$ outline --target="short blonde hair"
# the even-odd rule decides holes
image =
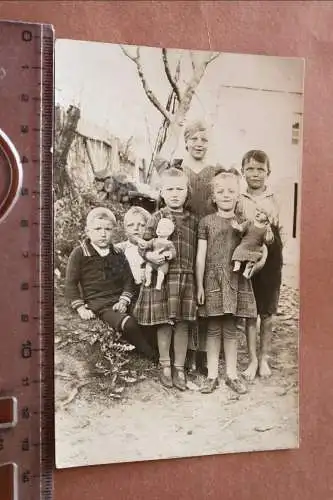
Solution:
[[[113,225],[117,225],[117,222],[115,216],[111,210],[107,208],[103,207],[96,207],[91,210],[88,214],[86,220],[86,227],[88,227],[92,224],[95,219],[99,219],[106,220],[112,222]]]
[[[133,206],[125,213],[123,221],[124,226],[126,226],[128,222],[133,216],[140,215],[146,224],[147,224],[148,221],[150,217],[150,213],[146,210],[143,208],[139,206]]]
[[[216,182],[217,181],[221,179],[226,179],[232,177],[236,179],[239,184],[240,180],[240,174],[238,170],[234,167],[227,169],[223,167],[219,167],[221,168],[218,168],[215,174],[211,180],[211,186],[213,189]]]

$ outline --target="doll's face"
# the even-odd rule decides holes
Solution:
[[[174,226],[173,222],[170,219],[164,218],[159,221],[159,222],[156,229],[156,233],[158,237],[168,238],[173,232],[174,230]]]
[[[126,222],[124,226],[127,238],[130,240],[134,238],[134,237],[138,237],[143,238],[146,226],[146,222],[141,214],[133,214]]]
[[[114,223],[106,219],[95,218],[89,222],[89,224],[86,228],[86,233],[91,242],[92,243],[100,248],[105,248],[109,246],[111,242],[112,234],[114,227]]]
[[[268,223],[268,217],[266,213],[262,210],[258,209],[256,211],[255,217],[256,221],[260,222],[261,223]]]
[[[239,183],[237,177],[234,175],[227,175],[218,177],[214,180],[213,185],[213,199],[218,209],[229,212],[234,210],[239,196]]]

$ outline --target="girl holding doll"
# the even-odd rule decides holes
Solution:
[[[172,164],[182,168],[189,181],[191,192],[190,211],[199,217],[203,217],[215,211],[210,194],[210,183],[219,166],[209,160],[209,130],[207,125],[201,120],[195,120],[186,124],[184,131],[185,154],[183,158],[173,159]],[[198,370],[199,372],[206,373],[206,353],[207,327],[205,318],[202,318],[190,327],[187,362],[188,368],[193,371]],[[160,172],[163,168],[163,165],[168,165],[168,161],[160,159],[161,165],[156,169]]]
[[[197,297],[199,305],[199,316],[207,318],[207,350],[208,376],[201,389],[201,393],[212,393],[218,385],[218,364],[222,337],[225,356],[226,370],[225,383],[236,393],[243,394],[247,392],[247,387],[237,375],[237,350],[238,346],[237,329],[237,318],[250,318],[255,320],[257,313],[256,304],[251,282],[240,273],[234,273],[232,258],[234,251],[241,241],[241,234],[234,228],[235,222],[242,223],[245,219],[235,214],[235,210],[239,195],[240,174],[232,167],[229,171],[221,167],[211,181],[212,197],[216,207],[215,213],[207,215],[199,221],[198,238],[198,246],[196,262]]]
[[[196,320],[196,296],[194,276],[195,260],[197,241],[197,218],[186,208],[190,196],[188,179],[183,170],[175,167],[171,167],[164,170],[161,174],[161,187],[160,194],[165,206],[151,216],[144,234],[144,239],[148,241],[156,237],[156,229],[159,222],[162,218],[169,218],[174,223],[174,230],[170,237],[176,252],[170,255],[169,269],[161,289],[156,288],[156,270],[149,286],[142,285],[134,312],[139,324],[145,326],[157,325],[157,336],[160,364],[161,368],[160,379],[163,386],[170,387],[174,386],[183,392],[186,388],[184,367],[188,343],[189,325]],[[140,250],[144,259],[156,267],[165,262],[165,256],[158,251]],[[170,350],[173,335],[174,363],[171,367]]]

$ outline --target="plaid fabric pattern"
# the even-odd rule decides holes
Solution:
[[[142,285],[134,312],[139,323],[143,325],[155,325],[178,321],[195,321],[197,308],[196,301],[196,294],[194,278],[194,270],[197,241],[197,219],[194,215],[187,211],[181,214],[173,212],[166,208],[162,208],[152,216],[148,223],[144,238],[149,240],[155,237],[156,226],[162,217],[170,218],[175,223],[175,229],[170,238],[176,248],[176,257],[170,262],[169,271],[165,279],[162,290],[155,290],[156,278],[156,271],[153,276],[152,284],[149,288]]]
[[[176,228],[170,238],[176,249],[176,258],[171,261],[169,268],[170,272],[193,272],[194,268],[196,254],[197,240],[197,234],[198,220],[196,216],[188,211],[181,213],[174,212],[166,207],[164,207],[151,216],[150,220],[148,221],[144,237],[145,240],[150,240],[156,237],[156,227],[161,218],[168,218],[172,220]]]
[[[197,308],[195,297],[195,292],[194,275],[189,273],[168,273],[165,284],[160,291],[154,288],[154,280],[151,288],[142,286],[136,306],[134,310],[134,315],[137,319],[138,323],[142,325],[156,325],[179,321],[195,321]]]

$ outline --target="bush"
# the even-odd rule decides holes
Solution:
[[[79,363],[83,363],[84,369],[72,377],[79,383],[86,378],[104,394],[114,399],[119,399],[125,394],[125,387],[136,383],[145,378],[145,372],[154,368],[150,362],[139,357],[135,353],[128,355],[134,350],[133,346],[122,340],[120,334],[99,319],[84,321],[66,306],[62,293],[58,290],[55,295],[55,332],[56,358],[62,359],[62,351]],[[73,369],[75,372],[75,362],[60,368],[64,372]]]

